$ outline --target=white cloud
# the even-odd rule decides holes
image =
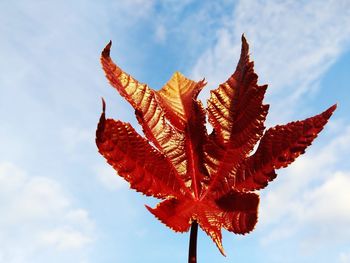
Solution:
[[[342,252],[341,254],[340,252],[339,258],[339,262],[342,263],[350,263],[350,252],[346,253],[347,252]]]
[[[300,246],[306,250],[310,250],[324,246],[324,245],[339,244],[347,242],[350,232],[348,225],[350,221],[350,207],[349,203],[350,197],[350,171],[346,165],[349,154],[349,150],[347,146],[350,145],[350,126],[347,127],[338,127],[338,132],[333,131],[334,139],[331,140],[319,150],[312,149],[284,171],[282,170],[278,172],[279,176],[269,187],[268,191],[263,191],[263,196],[260,211],[260,226],[266,234],[261,240],[262,244],[266,245],[276,241],[289,239],[294,236],[300,238]]]
[[[47,231],[41,234],[40,238],[41,240],[44,244],[53,246],[60,250],[72,249],[84,247],[84,246],[92,241],[92,239],[79,231],[74,230],[76,229],[72,229],[69,227],[61,227],[63,228],[52,229],[54,230]]]
[[[129,18],[128,21],[124,21],[127,22],[132,22],[133,20],[147,16],[149,16],[152,12],[156,1],[154,0],[125,0],[123,1],[119,1],[115,3],[117,9],[120,9],[120,12],[124,15]]]
[[[94,141],[95,137],[95,131],[92,129],[88,129],[73,127],[66,127],[62,129],[61,134],[61,139],[63,144],[65,148],[68,152],[73,152],[77,150],[82,144],[89,144]]]
[[[240,36],[244,32],[251,46],[251,52],[261,84],[269,84],[268,98],[272,101],[274,122],[279,121],[286,117],[283,113],[291,113],[296,106],[297,99],[304,95],[314,91],[318,86],[318,81],[322,75],[336,60],[350,42],[350,1],[344,1],[328,0],[326,1],[239,1],[233,13],[227,17],[226,22],[217,32],[217,44],[202,54],[193,70],[192,74],[194,79],[199,79],[204,75],[208,80],[210,85],[216,85],[226,80],[234,70],[240,51]],[[291,104],[295,107],[287,107]]]
[[[68,254],[73,253],[81,252],[81,256],[85,257],[86,252],[84,250],[88,244],[92,242],[94,238],[94,224],[86,210],[74,207],[72,199],[62,188],[60,184],[56,181],[47,177],[31,176],[12,163],[6,162],[0,162],[0,209],[2,213],[0,220],[0,262],[34,262],[41,254],[45,254],[51,251],[51,256],[59,255],[62,256],[62,250],[66,250]]]
[[[119,176],[115,170],[108,164],[107,163],[103,163],[102,165],[95,166],[94,170],[97,177],[97,179],[103,186],[109,190],[113,191],[118,190],[124,188],[129,188],[128,184],[123,178]]]
[[[157,42],[164,43],[166,39],[167,35],[167,31],[164,25],[160,24],[158,24],[156,25],[155,34],[155,39]]]
[[[307,208],[303,213],[299,215],[300,220],[305,220],[313,222],[317,222],[322,224],[326,222],[343,222],[343,224],[350,221],[350,206],[349,202],[350,198],[350,173],[346,174],[343,172],[337,172],[334,174],[330,174],[331,178],[329,179],[323,184],[312,191],[305,193],[304,200],[304,207]]]

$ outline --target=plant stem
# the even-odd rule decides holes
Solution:
[[[198,225],[197,221],[193,221],[191,226],[190,237],[189,248],[189,252],[188,263],[196,263],[197,261],[197,241]]]

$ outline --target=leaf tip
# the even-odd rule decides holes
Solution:
[[[246,38],[244,33],[243,33],[241,38],[242,46],[242,50],[244,50],[248,51],[249,46]]]
[[[336,103],[330,107],[330,108],[333,113],[336,109],[338,105],[338,103]]]
[[[109,57],[110,55],[110,50],[112,45],[112,41],[110,40],[109,42],[103,50],[102,53],[102,57]]]
[[[152,211],[155,209],[153,209],[149,206],[148,205],[144,205],[147,210],[152,213]]]
[[[222,245],[220,241],[220,244],[217,244],[217,246],[221,254],[225,257],[226,257],[226,254]]]
[[[104,98],[102,96],[101,100],[102,98],[102,107],[103,115],[105,113],[106,105]]]
[[[333,105],[327,109],[327,110],[322,113],[322,115],[325,117],[323,118],[329,119],[332,115],[334,111],[335,111],[337,107],[337,103]]]
[[[105,118],[105,102],[103,98],[101,98],[102,100],[102,111],[97,128],[96,133],[96,143],[98,147],[102,139],[103,133],[104,132],[106,119]]]

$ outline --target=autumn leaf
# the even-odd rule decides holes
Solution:
[[[258,86],[258,77],[254,70],[254,64],[249,60],[248,43],[243,35],[241,54],[236,70],[227,81],[211,92],[206,109],[196,97],[206,84],[204,80],[196,82],[185,77],[177,71],[165,86],[158,91],[151,89],[148,85],[140,83],[116,65],[110,58],[111,41],[102,52],[101,62],[107,78],[112,86],[130,103],[135,110],[136,116],[146,138],[138,134],[130,124],[105,117],[105,102],[96,133],[96,141],[99,151],[120,175],[137,191],[164,200],[154,208],[146,206],[151,213],[167,226],[177,232],[187,232],[193,222],[198,222],[199,226],[209,235],[223,254],[221,228],[237,234],[245,234],[251,232],[257,224],[259,197],[256,191],[262,189],[277,176],[275,170],[287,166],[305,151],[325,125],[335,109],[335,105],[318,115],[304,120],[276,126],[265,131],[264,122],[270,107],[262,103],[268,85]],[[209,135],[206,128],[206,116],[214,129]],[[257,143],[259,144],[255,152],[252,151]]]

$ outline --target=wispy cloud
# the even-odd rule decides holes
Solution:
[[[273,122],[285,119],[287,114],[280,115],[284,112],[289,114],[294,113],[292,105],[297,106],[301,102],[297,100],[302,96],[310,94],[318,88],[319,80],[326,71],[349,46],[350,40],[350,1],[340,1],[328,0],[326,1],[308,1],[304,2],[292,1],[239,1],[234,11],[226,20],[223,26],[217,30],[217,42],[215,46],[208,49],[198,60],[192,74],[196,80],[205,75],[211,85],[224,82],[233,71],[235,66],[235,60],[238,56],[240,49],[240,35],[244,32],[251,45],[251,53],[254,60],[261,84],[269,83],[268,101],[273,103],[272,108]]]
[[[327,246],[346,243],[350,234],[348,224],[350,221],[350,207],[348,203],[350,199],[350,195],[348,190],[350,186],[350,172],[349,167],[344,166],[349,152],[346,146],[350,144],[350,127],[343,128],[345,127],[339,126],[337,132],[331,134],[334,138],[317,150],[311,149],[302,157],[287,169],[279,172],[279,181],[263,194],[263,199],[260,217],[260,224],[265,233],[261,240],[263,245],[267,245],[280,240],[289,240],[292,238],[299,240],[300,249],[311,251]]]
[[[115,170],[108,164],[107,163],[103,163],[95,167],[95,171],[97,179],[97,181],[101,183],[105,188],[112,191],[117,190],[124,188],[128,188],[129,187],[127,182],[117,174]]]
[[[71,197],[65,192],[57,181],[45,177],[31,176],[13,163],[0,162],[0,198],[1,196],[0,208],[2,215],[0,219],[0,262],[36,262],[41,256],[41,254],[49,254],[54,258],[52,262],[58,262],[61,249],[67,250],[67,254],[79,261],[87,256],[86,251],[87,245],[94,240],[94,224],[87,211],[74,205]]]
[[[94,143],[94,129],[101,110],[100,96],[112,101],[107,110],[112,111],[111,116],[125,120],[131,119],[132,111],[106,82],[98,62],[101,49],[111,38],[114,42],[113,56],[126,70],[131,68],[148,77],[153,76],[156,82],[164,83],[159,74],[168,74],[164,66],[156,75],[153,65],[146,65],[159,57],[179,70],[191,71],[188,67],[201,54],[192,70],[192,77],[197,80],[207,77],[211,85],[224,81],[233,71],[240,48],[240,36],[244,31],[251,45],[251,51],[261,83],[270,83],[273,122],[285,118],[279,109],[299,96],[317,88],[317,81],[345,49],[349,39],[349,1],[280,2],[276,1],[239,1],[232,12],[233,1],[151,1],[141,0],[68,2],[64,1],[31,1],[21,0],[16,2],[0,1],[0,31],[2,38],[0,45],[0,90],[1,147],[0,152],[0,208],[3,213],[0,219],[0,262],[18,263],[33,262],[87,262],[90,245],[98,248],[96,259],[105,256],[109,260],[115,255],[129,261],[132,250],[128,244],[152,250],[144,241],[152,230],[147,230],[143,240],[144,220],[149,220],[162,230],[156,233],[165,235],[164,227],[134,208],[143,204],[134,200],[134,193],[119,195],[125,184],[97,153]],[[346,131],[336,126],[334,135],[340,138],[330,142],[324,151],[308,152],[307,157],[298,161],[284,177],[287,180],[278,180],[264,198],[260,223],[262,228],[281,237],[266,236],[272,241],[296,235],[320,217],[329,222],[325,208],[329,198],[343,200],[348,197],[341,187],[348,184],[349,168],[335,169],[348,154],[345,145],[349,143]],[[335,205],[332,211],[337,216],[348,211]],[[125,232],[125,227],[132,219],[136,231]],[[338,258],[343,263],[350,257],[346,249]],[[95,232],[99,232],[106,242],[95,242]],[[144,46],[147,41],[156,46],[155,50]],[[105,191],[97,182],[113,191]],[[76,199],[87,207],[74,204]],[[96,200],[103,194],[103,203]],[[165,245],[162,236],[158,245]],[[302,212],[309,215],[303,221]],[[134,262],[141,262],[134,254]],[[321,226],[315,222],[316,231]],[[281,93],[286,100],[280,100]],[[153,253],[159,257],[159,250]],[[315,169],[315,161],[320,165]],[[264,216],[265,211],[272,216]]]
[[[60,227],[62,228],[57,228],[41,233],[40,238],[41,241],[44,245],[49,246],[53,246],[60,251],[65,250],[75,249],[79,249],[83,248],[89,243],[93,240],[89,237],[76,230],[69,227]]]
[[[350,252],[346,253],[347,252],[342,252],[341,254],[340,252],[339,258],[339,262],[342,263],[350,263]]]
[[[239,1],[233,12],[226,16],[226,21],[216,30],[217,42],[200,56],[192,71],[192,78],[199,79],[205,75],[211,88],[224,81],[233,73],[240,51],[240,37],[243,32],[251,45],[251,56],[255,62],[260,84],[269,83],[267,102],[272,105],[267,125],[289,122],[292,116],[309,109],[302,101],[308,102],[308,96],[317,94],[321,78],[343,53],[349,49],[350,37],[350,1],[325,1]],[[323,143],[322,147],[316,144],[286,170],[278,171],[279,177],[263,193],[258,227],[262,232],[261,244],[276,245],[280,241],[288,241],[290,245],[294,240],[298,240],[296,246],[302,249],[312,249],[330,246],[335,243],[344,245],[350,234],[347,229],[350,218],[349,194],[347,190],[350,186],[350,172],[345,155],[349,157],[350,129],[342,122],[333,120],[326,129],[332,135],[327,137],[329,143]],[[346,260],[346,253],[341,260]],[[269,245],[263,248],[268,250]]]

